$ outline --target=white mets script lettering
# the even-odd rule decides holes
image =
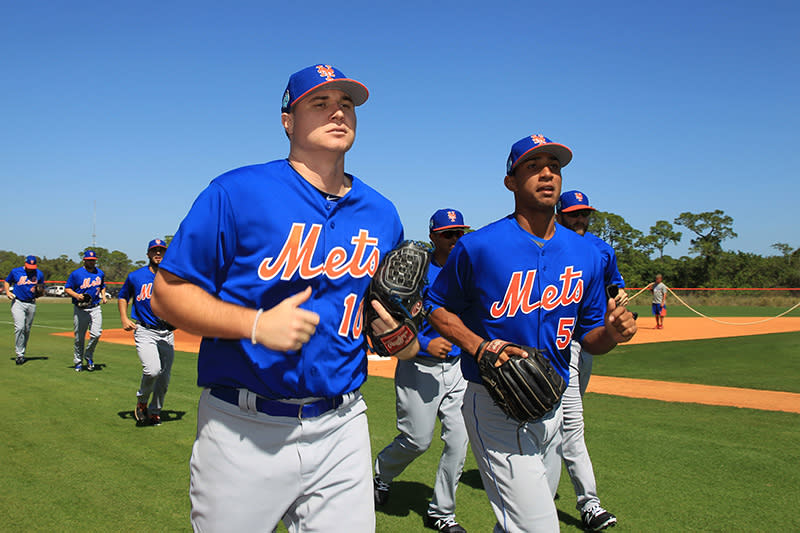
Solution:
[[[559,306],[566,306],[572,303],[580,303],[584,290],[584,283],[581,277],[583,271],[573,271],[573,266],[566,266],[564,272],[559,277],[561,284],[560,288],[555,285],[547,285],[542,291],[540,300],[531,303],[532,288],[537,271],[535,269],[525,272],[524,279],[522,271],[513,272],[502,302],[496,301],[490,306],[490,314],[493,318],[514,317],[519,310],[524,314],[528,314],[539,308],[549,311]]]
[[[84,279],[79,287],[81,289],[87,289],[93,287],[102,285],[103,280],[98,276],[94,278],[84,278]]]
[[[323,274],[332,280],[348,275],[354,278],[360,278],[368,275],[372,278],[378,266],[380,257],[377,238],[370,238],[367,230],[362,229],[350,241],[355,247],[350,258],[346,249],[342,247],[332,247],[322,264],[312,265],[312,259],[319,242],[322,224],[312,224],[307,235],[303,237],[306,223],[294,223],[278,256],[265,258],[259,265],[258,274],[261,279],[270,280],[278,276],[283,280],[289,280],[298,273],[302,279],[309,279]]]

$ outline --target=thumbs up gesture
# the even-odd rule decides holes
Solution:
[[[306,343],[315,332],[320,319],[318,314],[299,307],[310,298],[312,291],[310,286],[303,291],[288,297],[274,307],[265,311],[257,318],[257,322],[254,326],[254,338],[256,342],[276,351],[291,351],[298,350]]]

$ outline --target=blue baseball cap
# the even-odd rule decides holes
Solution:
[[[557,207],[557,212],[569,212],[579,210],[597,210],[589,204],[588,196],[577,190],[572,190],[561,194]]]
[[[25,268],[28,269],[37,269],[37,259],[34,255],[30,255],[26,257],[25,264]]]
[[[464,224],[463,215],[458,210],[446,208],[437,210],[430,218],[429,227],[430,232],[438,233],[438,232],[456,229],[467,229],[471,227]]]
[[[558,159],[563,168],[572,160],[572,153],[569,148],[561,144],[555,143],[546,137],[540,134],[534,134],[518,141],[512,145],[511,151],[507,161],[506,175],[510,175],[516,166],[523,161],[528,159],[537,153],[542,152],[550,153]]]
[[[166,249],[167,245],[165,241],[161,239],[154,239],[149,242],[148,247],[148,251],[149,251],[154,248],[162,248]]]
[[[303,69],[291,75],[283,96],[281,108],[281,113],[288,113],[293,105],[299,100],[318,89],[338,89],[348,94],[353,100],[355,106],[361,105],[368,99],[369,93],[366,87],[361,83],[353,79],[348,78],[345,74],[333,66],[325,64],[318,64]]]
[[[83,257],[84,260],[97,260],[97,256],[95,252],[92,250],[86,250]]]

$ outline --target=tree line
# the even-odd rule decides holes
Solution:
[[[800,287],[800,251],[785,243],[775,243],[770,246],[777,251],[776,255],[766,257],[748,252],[723,250],[721,242],[738,236],[733,229],[733,218],[719,210],[697,213],[683,212],[672,221],[659,220],[650,228],[647,234],[630,226],[621,216],[609,212],[595,211],[589,221],[589,231],[608,242],[616,251],[619,270],[629,287],[643,287],[653,279],[657,273],[661,273],[669,286],[698,288],[715,287],[748,288]],[[675,226],[683,227],[691,233],[689,255],[676,258],[664,254],[664,249],[670,244],[679,244],[684,234],[676,230]]]
[[[146,259],[141,259],[134,262],[123,252],[117,250],[111,251],[99,246],[86,246],[76,253],[77,260],[73,260],[65,253],[54,259],[38,256],[38,267],[45,273],[47,282],[56,281],[66,281],[70,273],[83,265],[82,257],[85,250],[90,249],[94,250],[98,257],[98,268],[104,271],[106,282],[124,282],[128,273],[147,264]],[[9,251],[0,251],[0,271],[4,279],[13,268],[24,266],[25,258],[28,254],[22,255]],[[168,244],[173,236],[169,235],[163,238]]]
[[[642,287],[651,281],[660,272],[669,286],[698,288],[713,287],[751,288],[800,287],[800,251],[785,243],[775,243],[770,246],[776,250],[776,255],[766,256],[740,251],[725,251],[722,247],[723,241],[737,237],[733,229],[733,218],[719,210],[697,213],[683,212],[672,221],[658,220],[646,234],[627,223],[622,216],[610,212],[594,211],[589,223],[589,231],[608,242],[616,251],[619,269],[629,287]],[[87,246],[98,253],[98,265],[106,274],[106,280],[110,282],[123,282],[128,272],[147,264],[145,260],[132,261],[121,251]],[[54,259],[39,256],[39,266],[46,274],[48,280],[65,280],[72,271],[82,265],[82,260],[74,261],[64,254]],[[666,247],[680,242],[684,235],[675,226],[683,227],[692,234],[688,256],[674,258],[664,253]],[[5,278],[13,267],[23,266],[25,256],[8,251],[0,251],[0,271]],[[173,236],[168,235],[163,239],[169,243]],[[77,252],[77,257],[81,257],[85,248]]]

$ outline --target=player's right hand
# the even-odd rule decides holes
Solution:
[[[618,307],[619,306],[627,306],[628,302],[629,302],[629,298],[628,294],[623,290],[625,289],[620,288],[617,295],[614,299]]]
[[[320,319],[317,313],[301,308],[300,305],[307,301],[311,295],[311,287],[307,287],[304,291],[288,297],[274,307],[263,312],[256,326],[255,341],[275,351],[295,351],[300,349],[310,338],[315,332]]]
[[[137,324],[129,319],[125,319],[122,324],[125,331],[133,331],[137,328]]]
[[[443,337],[436,337],[429,342],[428,347],[426,351],[431,355],[438,358],[444,359],[451,351],[453,347],[452,343]]]
[[[506,346],[499,354],[497,360],[494,365],[495,368],[499,367],[509,360],[512,355],[516,355],[523,358],[528,358],[528,353],[524,350],[516,346]],[[479,362],[483,355],[483,349],[481,353],[477,354],[476,361]]]
[[[618,306],[613,298],[609,298],[607,304],[607,310],[604,321],[606,329],[615,343],[623,343],[629,341],[635,334],[637,330],[637,326],[632,313],[626,308],[622,306]]]

